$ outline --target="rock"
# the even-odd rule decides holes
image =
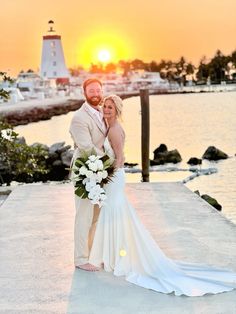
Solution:
[[[0,174],[4,171],[8,171],[9,169],[9,167],[6,162],[0,160],[0,172],[1,170]]]
[[[73,150],[70,150],[66,151],[62,153],[61,154],[61,158],[62,164],[68,167],[70,167],[72,158],[73,156],[74,151]]]
[[[206,194],[205,194],[201,196],[201,198],[208,202],[208,203],[219,211],[221,211],[222,207],[217,201],[217,200]]]
[[[133,163],[125,162],[124,165],[126,167],[133,167],[138,165],[138,163]]]
[[[24,137],[18,137],[15,141],[15,143],[22,144],[26,144],[26,141]]]
[[[47,166],[49,170],[49,172],[47,175],[47,180],[59,181],[63,180],[68,179],[69,172],[68,168],[70,167],[71,161],[73,154],[74,151],[70,149],[72,145],[66,145],[65,147],[65,142],[59,142],[50,146],[49,149],[47,161]]]
[[[49,151],[49,147],[47,145],[39,143],[35,142],[37,143],[33,143],[33,144],[29,146],[34,147],[39,147],[45,150],[45,151]]]
[[[60,151],[64,146],[65,144],[65,142],[59,142],[57,143],[56,143],[50,146],[49,148],[49,152],[50,154],[53,153]]]
[[[48,161],[50,162],[55,160],[60,159],[60,155],[59,154],[55,152],[50,152],[49,150]]]
[[[195,157],[191,157],[187,163],[187,164],[194,165],[198,165],[202,164],[202,159],[199,159]]]
[[[61,154],[62,153],[70,149],[71,147],[71,145],[67,145],[63,147],[62,147],[57,150],[57,153]]]
[[[228,157],[228,155],[220,150],[213,146],[209,146],[205,152],[202,157],[204,159],[212,160],[216,160],[227,159]]]
[[[180,154],[177,149],[176,149],[169,151],[168,152],[167,147],[165,144],[161,144],[153,153],[154,153],[154,159],[149,161],[151,166],[157,165],[161,165],[167,163],[177,163],[181,161],[182,159]]]
[[[182,159],[180,154],[176,148],[175,150],[169,151],[167,154],[167,162],[176,163],[180,162]]]
[[[8,195],[13,191],[9,190],[2,190],[4,191],[0,191],[0,192],[1,197],[3,195]]]
[[[150,163],[151,166],[156,165],[162,165],[166,163],[173,163],[175,164],[181,161],[182,159],[180,155],[180,154],[177,149],[176,149],[162,153],[159,153],[157,154],[155,159],[151,160]]]
[[[61,160],[56,160],[52,163],[51,168],[51,169],[48,175],[48,180],[56,181],[60,181],[64,180],[68,178],[69,171],[64,168],[67,168],[63,164]]]
[[[154,159],[158,158],[158,154],[161,153],[167,152],[167,146],[164,144],[160,144],[160,146],[153,151],[154,155]]]
[[[165,163],[164,160],[165,159],[157,158],[159,159],[150,160],[150,166],[161,165],[163,165]]]
[[[54,167],[62,166],[63,164],[61,160],[55,160],[52,164],[53,168]]]
[[[27,175],[29,174],[27,173],[21,173],[17,175],[14,177],[14,181],[15,180],[18,182],[31,183],[35,182],[34,176]]]

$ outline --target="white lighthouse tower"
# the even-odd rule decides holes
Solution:
[[[54,23],[51,19],[48,23],[49,27],[48,34],[43,37],[42,55],[41,60],[40,73],[41,77],[49,79],[56,79],[57,83],[67,83],[69,80],[69,73],[66,67],[65,62],[63,50],[61,40],[61,36],[55,34],[55,30],[53,29]]]

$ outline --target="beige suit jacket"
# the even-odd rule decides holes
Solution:
[[[80,109],[76,111],[72,119],[69,131],[70,131],[72,137],[75,145],[75,149],[72,163],[76,158],[80,156],[81,151],[89,151],[94,148],[98,155],[104,155],[104,142],[106,135],[106,131],[101,125],[101,123],[97,117],[91,113],[87,106],[90,106],[85,102]]]
[[[72,167],[76,158],[80,156],[81,151],[90,151],[94,148],[98,155],[103,155],[105,151],[103,147],[106,135],[106,131],[103,127],[99,118],[90,111],[87,103],[84,103],[80,109],[76,111],[72,119],[69,131],[70,131],[72,137],[75,144],[75,149],[71,164]],[[95,206],[87,199],[82,199],[77,196],[75,196],[76,211],[74,233],[74,249],[75,247],[74,256],[75,265],[81,265],[87,263],[89,258],[89,252],[92,244],[99,212],[99,208],[96,204]],[[74,172],[71,170],[70,176],[73,182]]]

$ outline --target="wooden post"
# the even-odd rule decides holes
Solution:
[[[147,89],[141,89],[140,91],[141,105],[141,117],[142,121],[141,132],[142,132],[141,139],[142,162],[142,181],[145,182],[149,182],[149,164],[150,164],[149,160],[149,156],[150,136],[150,124],[149,103],[149,90]]]

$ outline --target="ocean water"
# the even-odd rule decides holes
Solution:
[[[226,92],[222,93],[206,93],[171,95],[164,95],[150,96],[150,158],[153,158],[153,150],[162,143],[166,144],[169,150],[178,149],[183,159],[181,163],[174,165],[179,169],[183,169],[186,171],[177,171],[151,172],[150,177],[150,182],[177,181],[181,181],[193,173],[188,172],[189,167],[186,163],[190,157],[196,157],[201,158],[208,146],[215,146],[229,155],[229,159],[216,162],[203,161],[202,169],[211,168],[217,168],[217,173],[210,175],[206,175],[200,176],[186,183],[186,186],[193,191],[199,190],[201,194],[208,194],[217,199],[219,203],[223,206],[222,212],[227,218],[236,223],[236,113],[236,92]],[[71,112],[65,115],[53,117],[51,120],[34,123],[24,126],[19,126],[15,129],[20,135],[25,137],[28,144],[39,142],[50,145],[56,142],[64,141],[68,144],[73,144],[70,135],[68,131],[73,112]],[[122,121],[126,134],[125,154],[127,162],[138,162],[140,166],[141,156],[141,110],[139,97],[135,97],[124,100],[124,105]],[[128,182],[137,182],[141,180],[140,173],[126,175]],[[156,168],[160,170],[164,168],[161,166]],[[174,166],[169,164],[167,167]]]

